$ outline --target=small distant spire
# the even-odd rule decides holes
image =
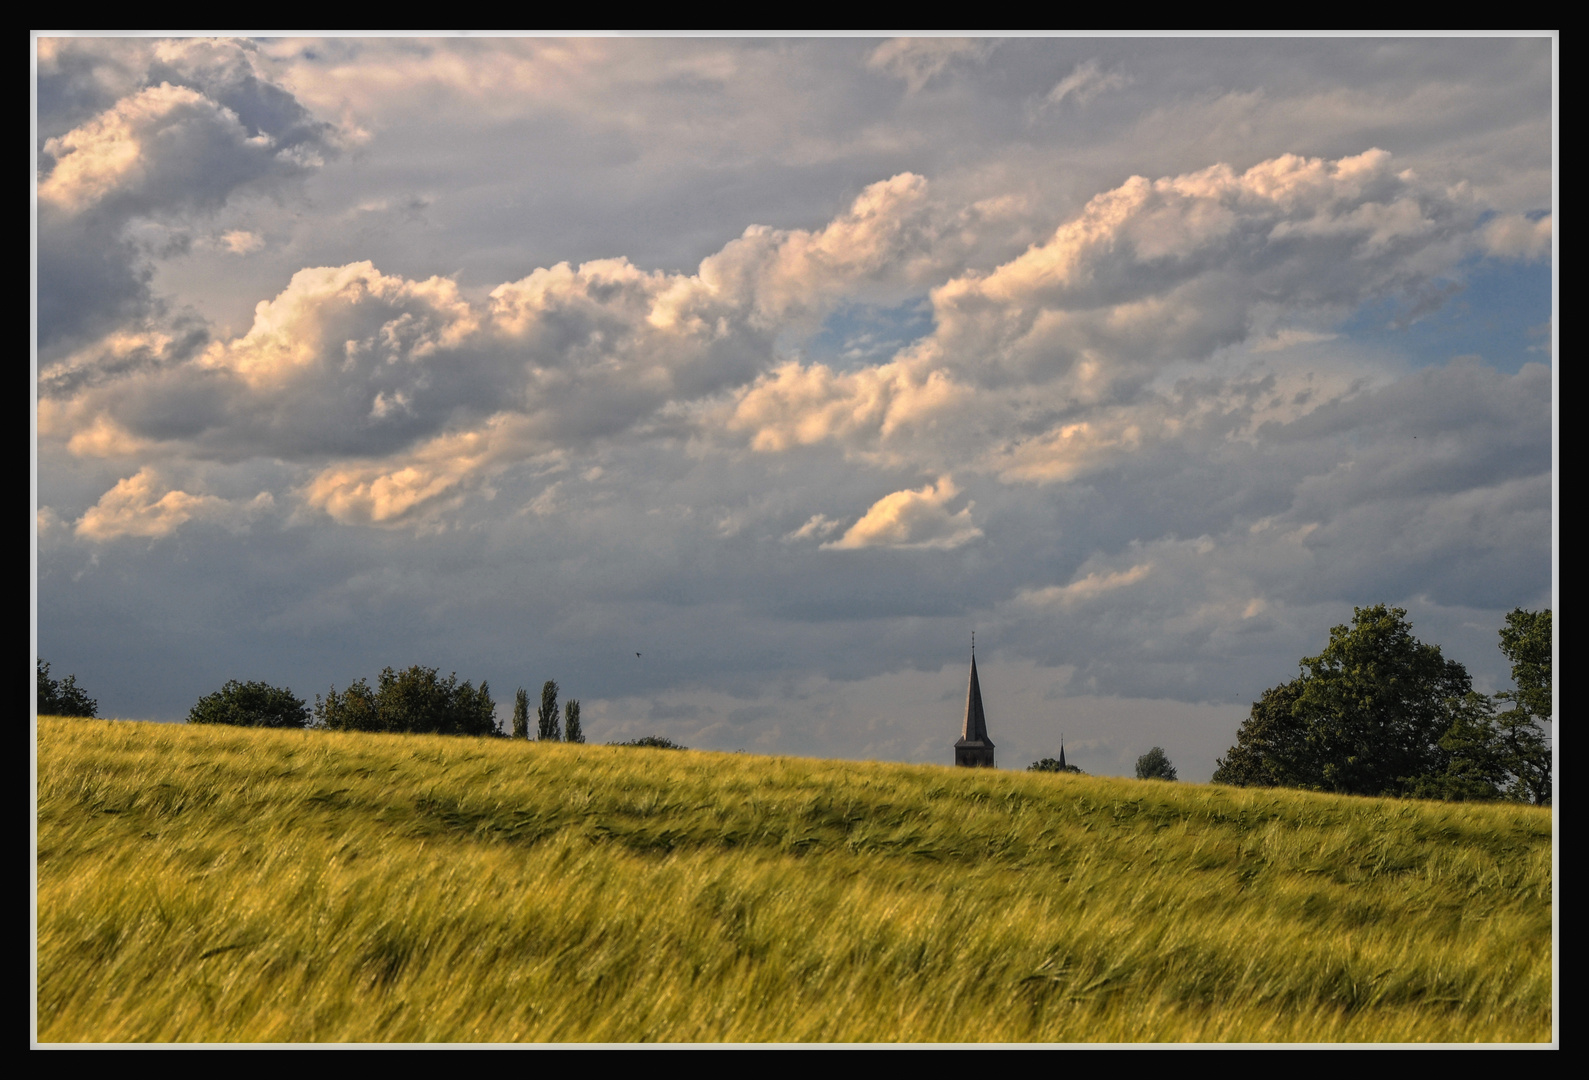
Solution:
[[[1063,736],[1062,734],[1061,743],[1061,749],[1059,759],[1059,765],[1061,772],[1067,768],[1064,747]]]

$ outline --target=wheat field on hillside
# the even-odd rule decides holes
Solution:
[[[37,1038],[44,1042],[1395,1042],[1548,1041],[1552,1022],[1551,820],[1549,811],[1514,805],[1399,801],[1082,776],[482,739],[234,729],[40,717],[37,729]]]

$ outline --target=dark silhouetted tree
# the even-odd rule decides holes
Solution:
[[[1549,721],[1552,716],[1552,653],[1553,619],[1550,608],[1537,612],[1515,609],[1506,616],[1506,624],[1500,632],[1501,649],[1512,665],[1511,674],[1517,690],[1500,696],[1511,701],[1540,721]]]
[[[612,746],[650,748],[685,750],[689,748],[664,737],[656,736],[646,736],[632,740],[606,744]]]
[[[1511,662],[1515,690],[1499,693],[1492,700],[1469,694],[1463,715],[1440,742],[1450,756],[1445,771],[1422,785],[1418,793],[1452,800],[1504,798],[1545,806],[1551,803],[1553,792],[1549,743],[1542,726],[1551,716],[1551,611],[1533,612],[1517,609],[1506,615],[1506,624],[1500,632],[1501,649]]]
[[[1553,618],[1551,609],[1534,612],[1516,608],[1506,616],[1506,624],[1500,632],[1501,650],[1512,663],[1511,674],[1517,690],[1496,695],[1500,705],[1511,705],[1496,718],[1505,767],[1511,778],[1507,791],[1512,797],[1542,806],[1551,804],[1553,793],[1550,747],[1542,725],[1553,720],[1552,659]]]
[[[49,675],[50,664],[38,659],[36,668],[37,696],[36,715],[47,715],[94,718],[97,714],[97,701],[91,698],[76,684],[75,675],[69,675],[61,680],[55,680]]]
[[[1228,751],[1226,757],[1217,760],[1212,782],[1240,786],[1302,786],[1302,779],[1305,736],[1301,725],[1291,713],[1302,692],[1302,679],[1265,690],[1259,700],[1252,705],[1248,719],[1242,725],[1238,734],[1238,743]]]
[[[1474,692],[1466,668],[1413,637],[1405,610],[1379,605],[1354,610],[1354,625],[1333,627],[1328,647],[1320,655],[1302,659],[1300,678],[1265,691],[1238,732],[1238,741],[1217,764],[1213,782],[1242,785],[1287,786],[1366,795],[1406,795],[1457,800],[1511,798],[1540,802],[1549,800],[1549,754],[1526,699],[1549,707],[1537,688],[1549,684],[1547,612],[1543,677],[1539,665],[1541,634],[1534,613],[1513,611],[1502,634],[1502,650],[1511,649],[1519,691],[1492,699]],[[1496,702],[1515,704],[1513,710],[1496,715]]]
[[[543,685],[538,716],[537,741],[559,741],[561,737],[559,729],[558,700],[558,685],[552,680],[547,680]]]
[[[516,739],[527,739],[529,735],[529,701],[528,692],[522,687],[517,689],[515,696],[515,703],[512,721],[512,737]]]
[[[1174,781],[1178,779],[1176,770],[1161,747],[1155,746],[1137,759],[1135,770],[1137,779],[1153,779]]]
[[[1419,778],[1409,793],[1415,796],[1453,801],[1503,799],[1509,778],[1504,762],[1504,750],[1496,723],[1494,703],[1491,699],[1474,692],[1468,692],[1457,705],[1451,726],[1438,742],[1446,756],[1445,765],[1441,771]]]
[[[201,698],[188,714],[187,722],[191,724],[219,724],[279,728],[304,728],[311,723],[310,709],[288,689],[274,687],[262,682],[241,682],[231,679],[218,691]]]
[[[362,678],[339,695],[333,687],[324,700],[317,697],[314,712],[316,725],[332,730],[446,734],[484,736],[500,735],[495,718],[495,706],[484,680],[478,689],[468,682],[459,683],[455,672],[443,681],[435,669],[416,665],[401,672],[385,667],[374,690]]]
[[[583,744],[585,740],[581,724],[580,713],[580,702],[576,699],[569,699],[564,706],[564,725],[563,736],[565,742]]]
[[[1083,771],[1073,764],[1061,764],[1059,760],[1054,758],[1043,758],[1028,766],[1027,771],[1040,772],[1059,772],[1083,774]]]

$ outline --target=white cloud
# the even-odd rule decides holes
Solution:
[[[1482,243],[1486,253],[1496,257],[1531,260],[1543,258],[1549,255],[1552,241],[1553,215],[1545,215],[1535,219],[1513,214],[1496,216],[1482,230]]]
[[[309,175],[333,152],[326,131],[287,91],[255,73],[248,44],[214,41],[109,43],[85,39],[52,48],[41,75],[38,250],[40,344],[43,349],[130,325],[161,310],[149,283],[158,262],[187,253],[193,217],[215,215],[242,192],[282,191],[281,183]],[[233,229],[237,243],[247,232]]]
[[[995,42],[984,39],[920,38],[895,38],[882,43],[871,52],[867,61],[869,67],[887,72],[905,81],[911,92],[917,92],[952,65],[963,60],[975,61],[985,58],[995,46]]]
[[[1106,90],[1122,88],[1130,83],[1129,77],[1117,71],[1104,72],[1098,60],[1091,59],[1078,65],[1048,92],[1044,100],[1047,105],[1059,105],[1068,97],[1073,98],[1077,104],[1084,105]]]
[[[1335,340],[1340,336],[1334,333],[1311,331],[1285,327],[1254,343],[1251,348],[1254,353],[1275,352],[1302,346]]]
[[[512,414],[497,414],[478,428],[440,435],[411,450],[385,459],[341,462],[321,470],[303,489],[304,502],[342,524],[383,526],[434,525],[439,514],[457,508],[465,494],[482,479],[514,461],[528,458],[525,419]]]
[[[169,535],[188,522],[196,520],[218,523],[233,531],[245,530],[255,516],[271,509],[275,503],[269,492],[262,492],[251,500],[230,500],[208,495],[198,495],[166,487],[156,471],[146,468],[120,481],[77,521],[74,532],[80,538],[101,542],[127,537],[157,538]]]
[[[150,212],[162,208],[216,206],[238,185],[272,175],[297,173],[302,163],[282,157],[282,149],[268,133],[251,134],[235,112],[189,87],[162,83],[132,95],[80,127],[45,141],[43,150],[54,166],[39,180],[38,193],[42,205],[71,215],[113,199],[131,212]]]
[[[1092,199],[1082,214],[1059,227],[1050,239],[986,274],[962,274],[933,291],[938,343],[947,364],[989,382],[1071,380],[1070,392],[1084,400],[1100,400],[1137,384],[1158,363],[1207,357],[1218,348],[1246,341],[1254,325],[1278,312],[1342,314],[1367,299],[1406,290],[1459,260],[1476,212],[1467,199],[1394,168],[1390,154],[1374,150],[1334,161],[1286,155],[1238,172],[1224,165],[1154,181],[1139,176]]]
[[[1143,563],[1122,571],[1109,572],[1101,571],[1088,574],[1066,585],[1022,590],[1017,594],[1016,603],[1041,607],[1055,605],[1067,607],[1140,582],[1152,571],[1152,563]]]
[[[884,276],[906,279],[933,266],[930,253],[935,234],[928,216],[927,181],[914,173],[903,173],[867,186],[847,210],[820,230],[784,230],[753,226],[701,264],[698,276],[677,283],[653,315],[658,325],[673,325],[682,316],[678,310],[703,292],[728,303],[752,301],[758,317],[773,323],[820,311],[840,295],[854,294],[861,285]]]
[[[943,372],[932,370],[922,363],[904,360],[839,374],[821,363],[807,366],[791,361],[764,375],[734,396],[732,410],[723,421],[726,430],[746,435],[753,450],[774,452],[833,439],[866,447],[907,430],[925,428],[949,413],[967,394]]]
[[[241,339],[212,345],[202,358],[204,366],[232,370],[255,388],[291,381],[306,369],[354,370],[402,363],[408,366],[463,343],[478,327],[477,319],[451,279],[436,277],[418,282],[381,274],[367,261],[339,267],[320,267],[298,271],[286,289],[273,300],[258,303],[252,328]]]
[[[826,537],[841,526],[842,522],[828,518],[825,514],[818,513],[809,518],[801,527],[786,534],[783,538],[785,542],[792,542],[800,540]]]
[[[246,230],[231,230],[222,235],[219,239],[222,246],[231,253],[237,255],[246,255],[259,250],[264,247],[264,239],[257,234]]]
[[[41,506],[36,513],[36,536],[40,549],[53,546],[63,540],[70,533],[70,529],[53,508],[46,506]]]
[[[973,523],[969,504],[957,513],[950,513],[946,505],[959,493],[949,476],[943,476],[919,491],[907,490],[895,492],[880,499],[838,540],[822,544],[822,548],[849,549],[873,547],[949,549],[961,546],[981,536],[983,532]]]

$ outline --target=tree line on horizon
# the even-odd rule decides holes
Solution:
[[[333,684],[324,699],[317,694],[312,707],[290,689],[258,681],[229,680],[221,689],[201,698],[186,715],[187,723],[365,732],[442,734],[586,743],[579,699],[567,699],[559,711],[559,686],[553,679],[544,682],[532,732],[529,693],[519,687],[509,730],[498,725],[488,683],[483,679],[478,688],[453,673],[443,679],[436,668],[414,665],[400,672],[386,666],[373,687],[363,678],[339,692]],[[74,674],[58,680],[51,676],[49,662],[37,661],[37,715],[97,718],[98,704],[76,682]],[[647,736],[610,745],[679,749],[688,747],[659,736]]]
[[[510,730],[500,728],[487,681],[482,680],[478,689],[466,681],[459,684],[456,673],[441,679],[437,669],[415,665],[401,672],[385,667],[374,689],[361,679],[339,694],[333,686],[324,699],[317,694],[311,720],[303,725],[329,730],[460,735],[585,743],[579,700],[567,699],[559,715],[559,685],[552,679],[543,684],[534,733],[530,731],[529,691],[517,688]]]
[[[1264,691],[1239,729],[1236,742],[1218,762],[1211,782],[1239,786],[1291,787],[1348,794],[1457,800],[1507,800],[1550,806],[1553,796],[1549,739],[1541,725],[1552,718],[1552,612],[1515,609],[1507,615],[1499,646],[1510,662],[1515,689],[1488,696],[1476,693],[1466,667],[1413,636],[1405,610],[1381,604],[1354,610],[1354,624],[1335,626],[1322,653],[1301,659],[1299,677]],[[339,693],[334,686],[311,708],[288,689],[234,680],[197,702],[186,719],[191,723],[377,732],[447,734],[585,743],[578,699],[558,703],[560,688],[553,679],[543,683],[532,734],[530,693],[518,688],[509,731],[498,726],[488,685],[440,677],[438,669],[415,665],[401,672],[385,667],[374,687],[361,678]],[[55,680],[47,662],[37,661],[38,715],[94,717],[98,707],[71,675]],[[1176,771],[1161,747],[1155,747],[1137,760],[1137,777],[1176,780]],[[666,738],[650,736],[615,745],[684,749]],[[1059,771],[1059,761],[1043,758],[1030,771]]]

